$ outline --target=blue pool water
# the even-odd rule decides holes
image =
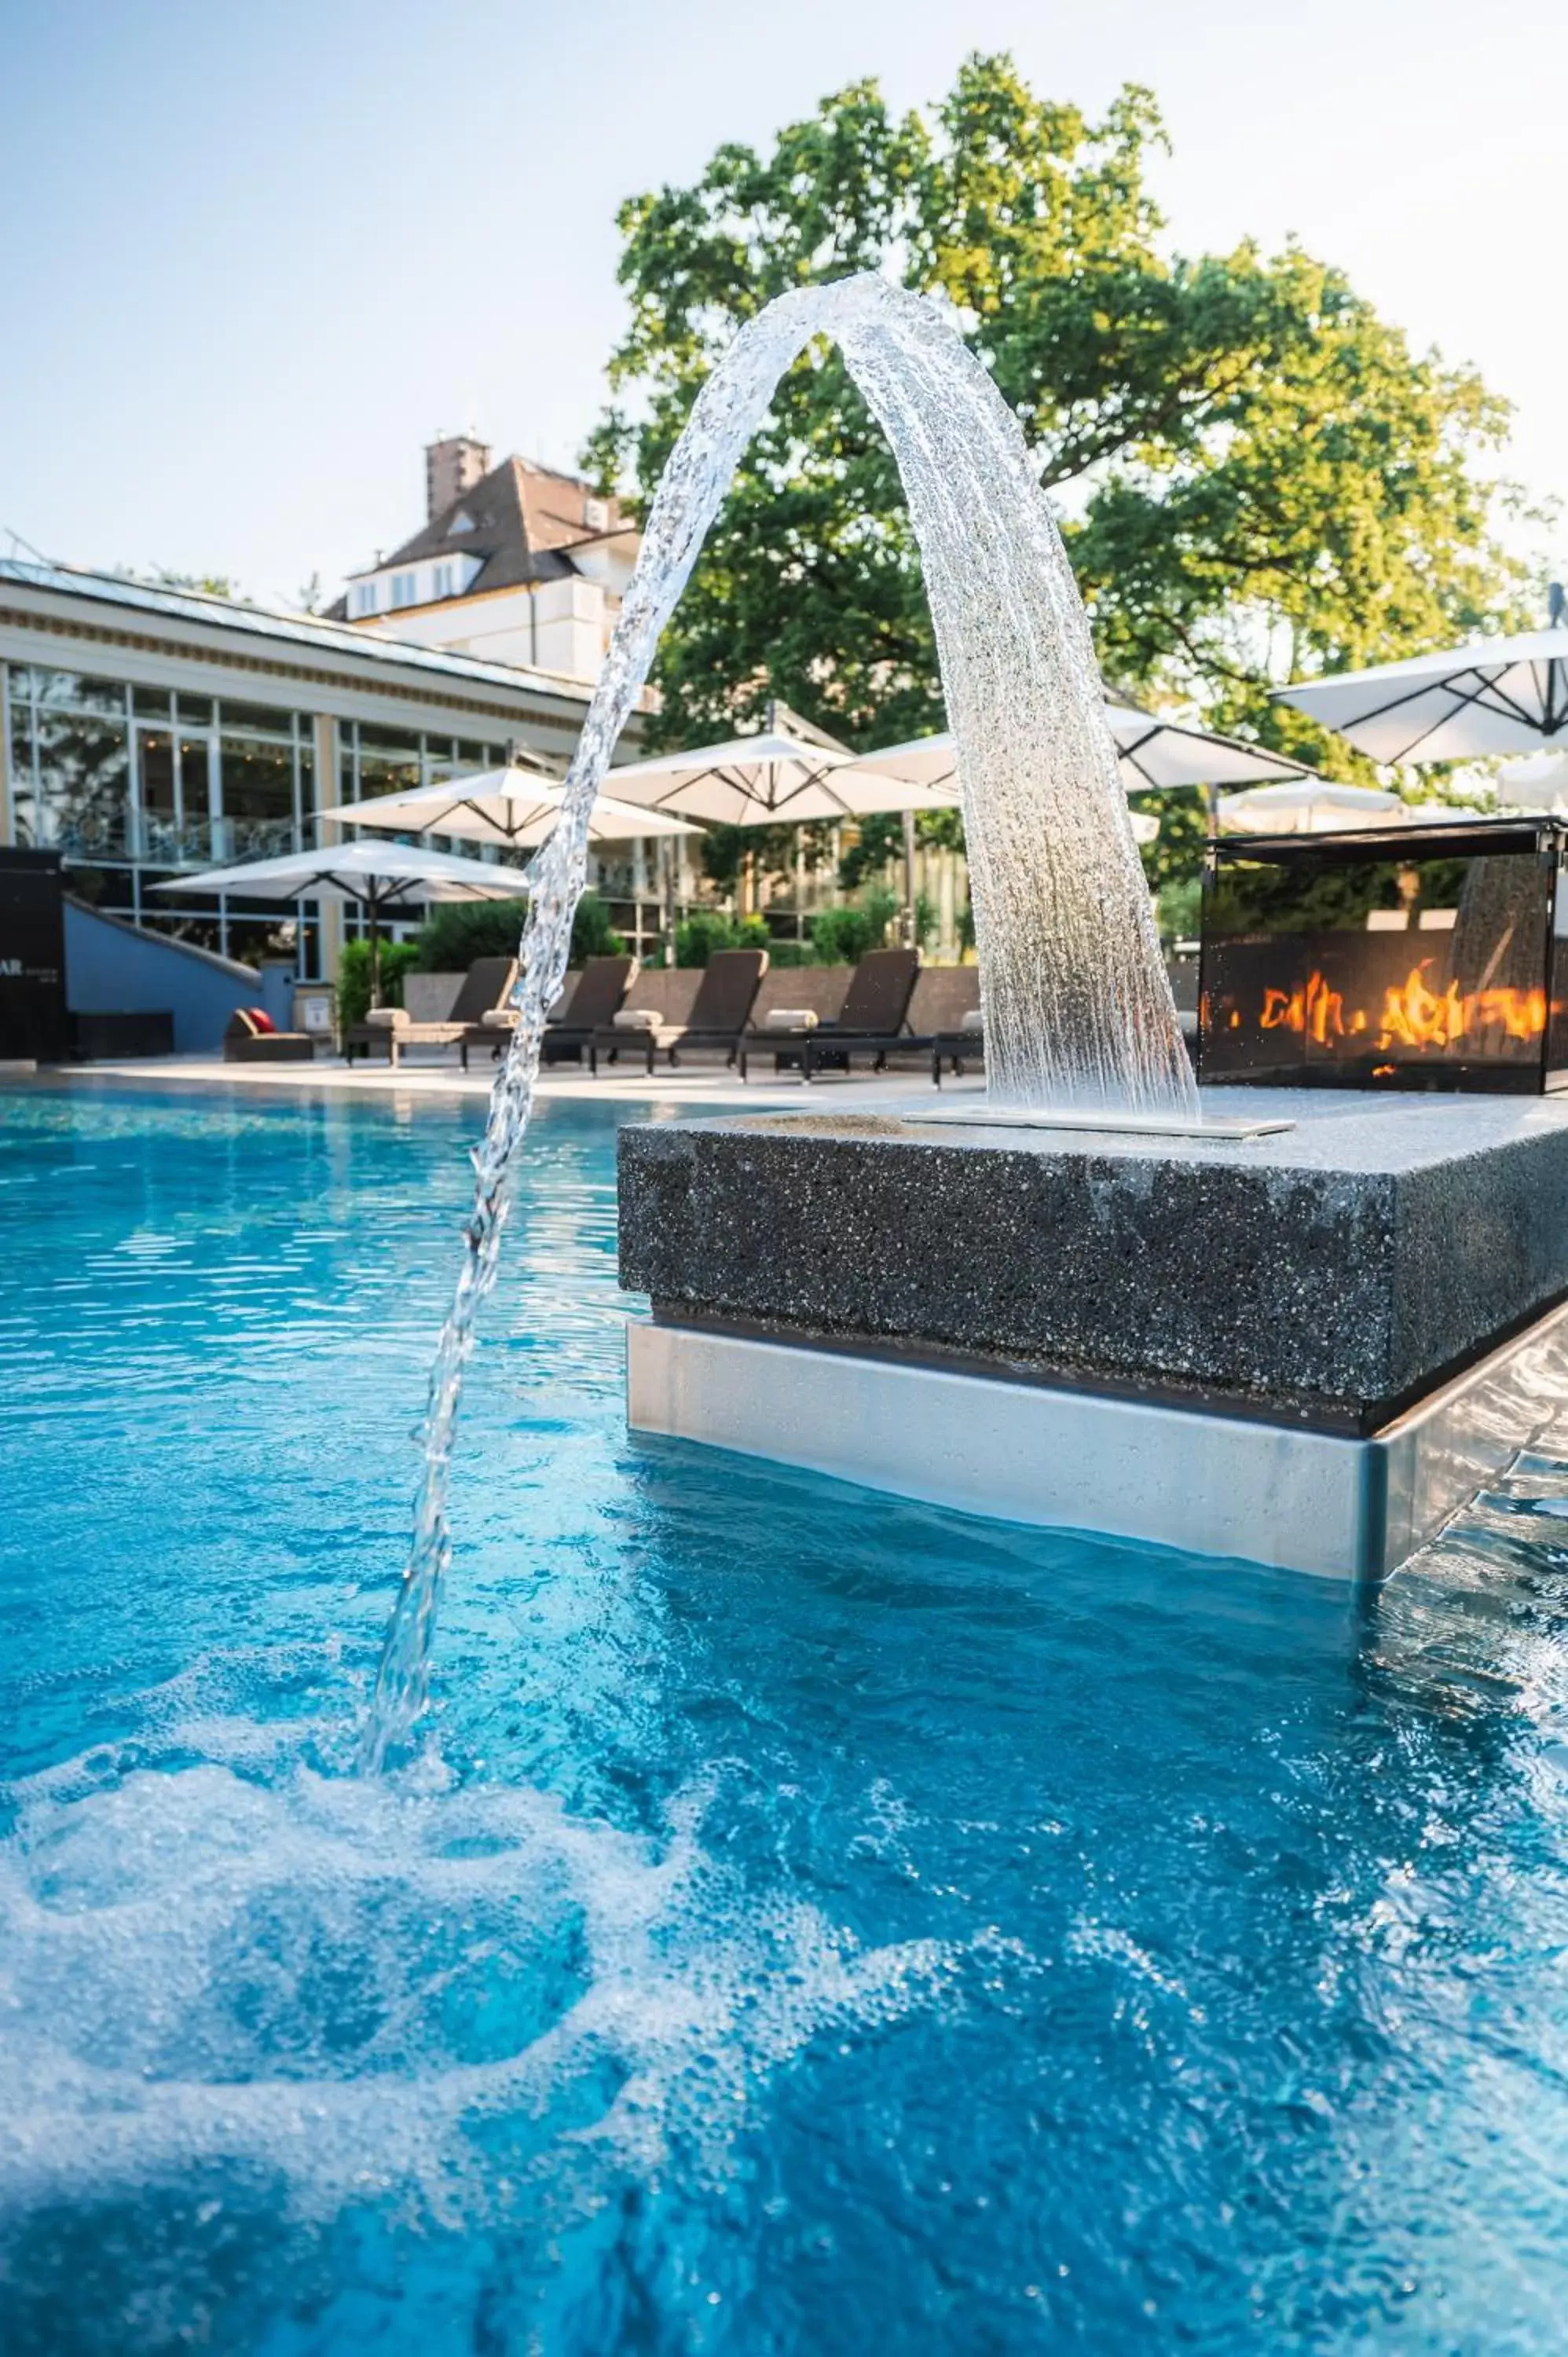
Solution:
[[[1568,1472],[1545,1454],[1371,1606],[1305,1580],[961,1519],[676,1446],[629,1445],[622,1424],[610,1114],[553,1103],[530,1143],[525,1196],[470,1381],[455,1492],[456,1564],[438,1649],[437,1712],[419,1761],[380,1786],[351,1773],[353,1740],[403,1550],[425,1359],[447,1292],[479,1105],[145,1096],[80,1087],[0,1094],[0,1318],[5,1512],[0,1524],[0,2349],[25,2352],[500,2352],[1561,2350],[1568,2305]]]

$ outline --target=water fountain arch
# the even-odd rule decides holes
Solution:
[[[532,868],[532,905],[523,937],[516,1030],[492,1094],[458,1282],[432,1368],[412,1550],[383,1652],[362,1757],[376,1768],[408,1730],[426,1696],[430,1634],[449,1552],[446,1504],[453,1430],[478,1306],[492,1282],[510,1203],[512,1161],[528,1123],[547,1012],[564,983],[574,911],[585,882],[588,814],[670,619],[741,457],[786,369],[817,335],[830,335],[895,451],[925,570],[949,718],[959,748],[991,1095],[1004,1104],[1191,1114],[1197,1101],[1122,788],[1084,609],[1021,429],[989,375],[932,303],[871,274],[783,295],[745,327],[700,393],[653,500],[639,558],[567,779],[562,819]]]

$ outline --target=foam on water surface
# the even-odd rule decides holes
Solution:
[[[863,2033],[939,1997],[955,1960],[930,1940],[865,1951],[806,1901],[757,1903],[698,1840],[699,1795],[678,1796],[659,1841],[570,1817],[553,1798],[526,1788],[459,1786],[433,1761],[385,1789],[318,1774],[274,1740],[271,1782],[253,1781],[255,1745],[242,1730],[238,1765],[223,1763],[218,1728],[169,1730],[182,1750],[199,1735],[208,1755],[199,1766],[118,1774],[111,1756],[90,1754],[11,1789],[15,1825],[0,1858],[0,2214],[229,2173],[276,2184],[290,2220],[323,2222],[347,2205],[394,2200],[437,2224],[481,2226],[518,2171],[589,2206],[621,2171],[650,2180],[677,2163],[689,2182],[718,2184],[767,2076],[819,2036]],[[494,2124],[504,2123],[509,2157],[499,2183]]]

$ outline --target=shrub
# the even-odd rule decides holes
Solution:
[[[900,905],[897,895],[884,887],[868,888],[858,904],[822,909],[812,920],[811,935],[817,956],[823,963],[855,963],[869,951],[882,946]]]
[[[1197,938],[1201,929],[1202,878],[1199,875],[1165,882],[1157,895],[1157,913],[1160,934],[1166,940]]]
[[[811,941],[787,940],[775,940],[770,944],[770,962],[776,967],[782,970],[813,965],[818,963],[815,948]]]
[[[518,900],[444,904],[434,908],[417,940],[419,968],[425,972],[465,972],[477,957],[515,955],[526,914],[525,906]]]
[[[714,952],[736,946],[736,927],[722,912],[698,909],[693,911],[676,929],[676,964],[682,968],[703,968]]]
[[[870,927],[864,912],[858,908],[839,905],[818,911],[811,920],[811,940],[818,960],[824,964],[854,963],[871,944]]]
[[[626,947],[625,940],[612,926],[607,909],[596,891],[587,890],[580,898],[574,918],[570,955],[572,965],[578,966],[589,956],[624,954]]]
[[[371,952],[369,941],[358,940],[346,942],[340,952],[337,985],[338,1018],[342,1029],[363,1021],[371,1004]],[[391,1006],[402,1006],[403,975],[420,963],[417,942],[381,941],[379,956],[381,1004]]]
[[[901,903],[898,894],[886,886],[874,886],[864,894],[861,905],[872,930],[871,948],[884,945],[890,927],[899,913]]]
[[[499,901],[446,904],[435,908],[418,937],[418,965],[425,972],[466,972],[476,958],[515,955],[527,912],[519,899]],[[624,952],[624,940],[611,926],[607,907],[595,892],[584,893],[574,919],[570,959],[573,965],[580,965],[586,956]]]

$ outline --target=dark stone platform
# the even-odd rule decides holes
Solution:
[[[1568,1295],[1568,1100],[1207,1091],[1206,1114],[1291,1118],[1293,1130],[1240,1143],[998,1128],[935,1129],[888,1111],[738,1115],[622,1128],[619,1153],[621,1282],[651,1296],[657,1318],[907,1356],[1051,1383],[1135,1394],[1348,1433],[1369,1433]]]

